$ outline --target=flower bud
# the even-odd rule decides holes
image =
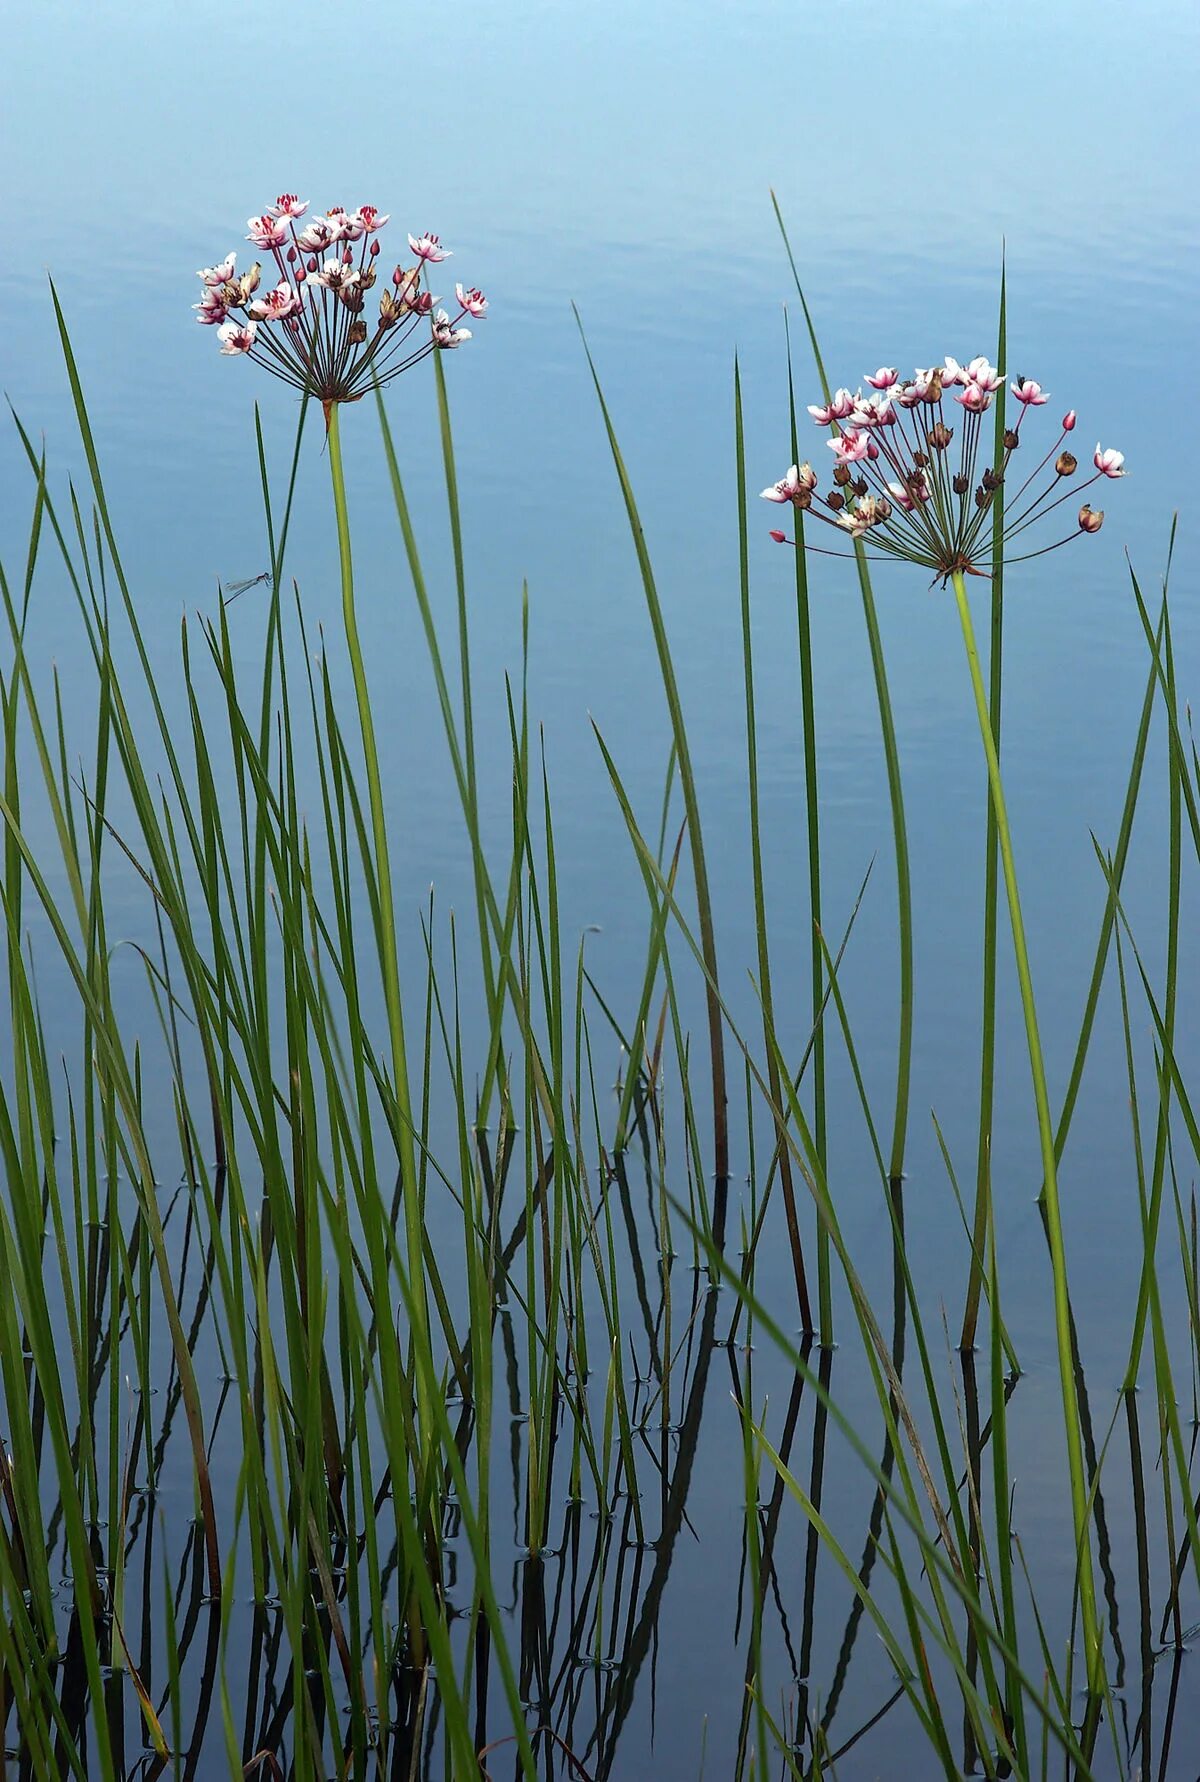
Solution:
[[[786,534],[781,531],[772,529],[769,533],[770,538],[778,544],[782,544],[787,542]]]
[[[381,251],[380,242],[376,238],[371,245],[369,251],[371,258],[377,258]]]
[[[927,443],[936,451],[944,451],[949,445],[953,437],[953,430],[939,420],[927,433]]]
[[[297,251],[294,244],[287,249],[286,259],[289,264],[294,264],[297,257]]]
[[[1064,432],[1068,432],[1074,429],[1076,422],[1076,411],[1070,410],[1064,416],[1062,422],[1062,427]]]
[[[1077,460],[1074,455],[1067,451],[1063,451],[1056,460],[1055,466],[1056,474],[1060,477],[1067,477],[1073,474],[1077,468]]]
[[[1006,429],[1003,438],[1003,442],[1006,449],[1010,451],[1017,449],[1020,443],[1018,432],[1014,429]]]
[[[851,481],[851,473],[849,468],[846,464],[840,463],[835,466],[833,473],[833,481],[840,487],[845,487]]]
[[[969,478],[965,475],[960,473],[953,478],[952,487],[955,494],[961,496],[967,492],[970,486]]]
[[[845,498],[839,491],[835,489],[826,496],[826,502],[830,509],[836,512],[843,508],[845,502]]]
[[[344,250],[342,258],[344,264],[348,266],[353,265],[354,254],[351,248],[348,247]]]
[[[1095,533],[1099,531],[1104,521],[1104,510],[1093,510],[1086,502],[1080,509],[1078,519],[1080,530],[1086,533]]]

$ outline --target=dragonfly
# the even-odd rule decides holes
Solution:
[[[222,604],[226,606],[251,588],[269,582],[271,578],[271,571],[265,571],[255,576],[241,580],[229,582],[224,585]]]

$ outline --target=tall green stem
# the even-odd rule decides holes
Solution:
[[[991,1159],[995,1072],[996,953],[998,897],[998,867],[995,813],[989,796],[986,820],[980,1097],[972,1250],[960,1346],[964,1352],[974,1346],[983,1285],[991,1189]],[[994,491],[992,506],[991,618],[989,648],[989,716],[997,757],[1000,751],[1003,659],[1004,489],[1002,484]],[[1002,382],[995,401],[993,464],[999,466],[1004,460],[1006,386]],[[998,339],[996,365],[1007,365],[1006,316],[1006,273],[1002,266]]]
[[[869,572],[861,544],[854,545],[880,716],[893,827],[897,882],[899,933],[900,1009],[896,1096],[888,1182],[894,1191],[902,1184],[910,1089],[913,1019],[913,932],[910,867],[898,750],[883,650]]]
[[[810,973],[813,1046],[813,1136],[823,1172],[828,1172],[824,1012],[826,994],[823,949],[820,848],[820,818],[810,604],[802,511],[796,510],[795,575],[804,767],[810,907]],[[833,1347],[833,1323],[829,1235],[822,1221],[817,1222],[817,1266],[821,1348]],[[800,457],[789,323],[785,309],[785,333],[787,357],[790,429],[792,462],[799,462]]]
[[[378,948],[388,1022],[394,1092],[398,1117],[397,1142],[402,1183],[413,1337],[419,1353],[429,1353],[429,1316],[423,1264],[423,1234],[397,950],[393,893],[378,749],[356,616],[351,546],[339,428],[339,405],[333,403],[328,410],[328,452],[337,527],[345,636],[352,669],[367,779],[378,906]],[[419,1365],[416,1370],[417,1423],[424,1441],[432,1430],[427,1384]],[[384,1317],[386,1301],[376,1309]]]
[[[1008,904],[1037,1115],[1044,1184],[1044,1205],[1052,1272],[1056,1334],[1078,1566],[1080,1603],[1089,1694],[1097,1694],[1101,1686],[1102,1656],[1090,1541],[1089,1491],[1085,1472],[1078,1399],[1072,1350],[1069,1294],[1058,1190],[1054,1138],[1027,946],[997,751],[963,575],[956,571],[952,577],[988,772],[1000,856]]]

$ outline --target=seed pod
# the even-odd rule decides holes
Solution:
[[[835,512],[841,510],[845,504],[845,498],[836,488],[825,497],[828,506]]]
[[[1077,468],[1077,458],[1068,451],[1063,451],[1057,458],[1055,466],[1056,474],[1060,477],[1067,477],[1073,474]]]
[[[847,465],[838,463],[835,468],[833,474],[833,481],[840,487],[844,487],[851,482],[851,472]]]
[[[1084,504],[1080,509],[1078,518],[1081,531],[1089,534],[1098,532],[1103,524],[1104,518],[1104,510],[1093,510],[1089,504]]]
[[[982,487],[990,492],[1001,486],[1003,478],[994,468],[986,468],[982,476]]]
[[[975,491],[975,503],[978,509],[982,511],[988,506],[991,500],[991,494],[981,486]]]
[[[952,487],[955,494],[961,496],[967,492],[970,486],[969,478],[965,475],[960,473],[953,478]]]
[[[851,486],[855,494],[861,499],[867,497],[869,486],[865,478],[860,478],[854,481]]]
[[[1019,433],[1014,429],[1006,429],[1003,440],[1005,448],[1010,451],[1017,449],[1019,446]]]
[[[953,430],[940,421],[928,431],[926,436],[928,444],[936,451],[944,451],[949,445],[953,437]]]
[[[913,463],[919,469],[923,469],[927,467],[929,463],[928,455],[920,451],[916,451],[913,455]]]

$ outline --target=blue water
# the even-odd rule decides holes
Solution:
[[[818,393],[769,193],[786,216],[832,382],[856,386],[865,370],[993,350],[1001,254],[1008,273],[1009,365],[1052,391],[1048,417],[1075,406],[1083,462],[1097,438],[1126,452],[1130,476],[1105,490],[1105,532],[1012,573],[1007,593],[1005,763],[1053,1093],[1063,1089],[1105,894],[1090,835],[1112,845],[1147,667],[1125,554],[1156,590],[1176,510],[1175,641],[1183,692],[1197,691],[1194,379],[1200,17],[1192,7],[800,1],[428,10],[297,3],[222,13],[191,6],[4,9],[7,76],[0,139],[12,205],[0,280],[3,387],[61,479],[82,465],[44,281],[51,272],[67,315],[147,636],[169,684],[184,610],[215,610],[217,582],[266,568],[252,428],[255,401],[278,468],[295,424],[291,397],[192,324],[196,269],[245,244],[243,220],[287,187],[323,207],[371,201],[393,214],[385,245],[432,227],[455,249],[446,271],[486,289],[492,312],[448,364],[470,585],[489,826],[499,839],[509,818],[502,672],[519,668],[522,584],[530,590],[532,703],[546,730],[567,933],[598,925],[588,956],[627,1006],[645,958],[645,896],[590,730],[598,723],[648,823],[656,814],[670,737],[637,569],[572,306],[586,329],[646,523],[695,749],[726,979],[738,1017],[753,1021],[752,966],[732,423],[733,356],[741,362],[751,496],[789,463],[783,310],[789,308],[801,391]],[[950,600],[904,568],[879,572],[877,591],[903,764],[918,915],[909,1205],[920,1282],[957,1316],[965,1252],[927,1112],[935,1109],[966,1182],[974,1145],[984,782],[957,625]],[[875,1107],[889,1107],[895,1040],[895,914],[886,787],[859,599],[850,565],[813,563],[814,655],[829,929],[839,933],[869,862],[877,859],[843,976]],[[368,661],[390,717],[384,744],[399,849],[400,907],[415,911],[433,880],[446,906],[469,898],[461,830],[369,403],[343,417]],[[751,551],[764,827],[780,1021],[795,1050],[803,1043],[808,944],[803,781],[791,561],[765,537],[774,513],[752,501]],[[1095,1378],[1116,1385],[1137,1278],[1120,1034],[1112,995],[1105,999],[1064,1182],[1071,1255]],[[732,1574],[683,1559],[671,1580],[657,1691],[679,1740],[654,1743],[656,1774],[694,1776],[704,1707],[728,1686]],[[1002,1240],[1016,1256],[1037,1243],[1035,1134],[1005,952],[996,1154]],[[436,598],[453,623],[433,385],[424,367],[388,398]],[[310,619],[338,623],[335,548],[324,465],[314,436],[303,469],[292,559]],[[1027,1416],[1054,1418],[1045,1270],[1013,1271],[1008,1317],[1032,1330]],[[1156,959],[1165,797],[1144,800],[1129,903]],[[844,1193],[847,1239],[882,1292],[890,1269],[876,1191],[855,1152]],[[82,689],[89,673],[66,593],[38,597],[30,654]],[[33,490],[13,434],[0,430],[1,535],[21,537]],[[713,1539],[738,1539],[738,1468],[697,1495]],[[253,590],[230,613],[251,665],[262,634]],[[643,1701],[623,1773],[643,1774],[650,1734]],[[1200,1056],[1194,999],[1182,997],[1180,1057]],[[1036,1544],[1037,1440],[1031,1440],[1025,1530]],[[1195,923],[1184,922],[1185,983],[1198,964]],[[714,1627],[710,1643],[679,1642],[698,1615]],[[852,1085],[835,1066],[833,1094],[849,1109]]]

